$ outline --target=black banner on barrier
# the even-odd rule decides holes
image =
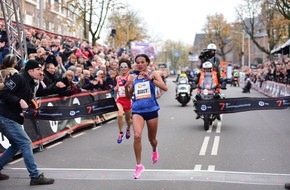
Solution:
[[[91,102],[87,104],[80,105],[66,106],[42,106],[37,109],[31,108],[30,108],[24,112],[24,117],[28,119],[50,120],[61,120],[74,119],[72,118],[91,116],[99,115],[111,112],[118,111],[114,98],[105,98],[107,99],[102,99]]]
[[[70,96],[66,97],[55,96],[43,97],[37,99],[37,107],[41,108],[48,108],[53,109],[56,107],[61,109],[66,108],[72,108],[72,111],[75,111],[76,107],[80,106],[81,107],[91,109],[87,106],[100,106],[98,107],[94,107],[94,112],[92,108],[91,114],[86,115],[82,116],[78,115],[75,117],[67,119],[62,118],[50,117],[52,119],[40,119],[39,117],[35,117],[25,118],[24,121],[23,127],[25,131],[31,140],[34,148],[41,146],[58,139],[79,129],[89,127],[99,123],[101,123],[111,119],[117,117],[117,113],[115,112],[116,108],[117,110],[115,101],[107,99],[112,98],[110,91],[94,91],[92,92],[84,92]],[[0,154],[6,150],[10,145],[9,140],[4,136],[0,133]],[[106,105],[111,104],[110,106],[106,107],[101,107]],[[27,112],[31,114],[33,112]],[[110,110],[115,110],[111,112]]]
[[[199,114],[209,113],[218,114],[234,113],[239,112],[258,110],[284,109],[290,107],[290,96],[285,96],[287,97],[269,98],[260,98],[262,97],[256,98],[247,97],[241,98],[227,98],[223,99],[205,100],[199,100],[197,101],[196,112]]]

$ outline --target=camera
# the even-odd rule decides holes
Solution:
[[[200,53],[199,58],[200,60],[204,61],[210,59],[210,50],[206,49],[205,49]]]

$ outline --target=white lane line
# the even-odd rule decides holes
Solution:
[[[108,124],[115,122],[115,120],[112,120],[107,122],[105,123]]]
[[[54,147],[63,143],[62,141],[60,142],[58,142],[46,147],[45,149],[49,149]]]
[[[195,164],[194,171],[200,171],[202,167],[202,165],[197,164],[196,166]]]
[[[220,120],[219,122],[218,120],[217,125],[216,133],[220,133],[221,132],[221,128],[222,124],[221,126],[222,122]]]
[[[76,138],[85,134],[84,132],[77,134],[72,136],[72,138]]]
[[[215,136],[213,145],[211,155],[217,155],[219,143],[220,137],[219,136]]]
[[[8,163],[10,165],[12,165],[17,163],[23,160],[23,158],[18,158],[20,159],[17,159]]]
[[[207,148],[210,137],[208,136],[207,135],[204,139],[201,149],[199,155],[201,156],[205,155]]]
[[[208,167],[208,171],[215,171],[215,165],[209,165]]]
[[[101,125],[94,127],[90,130],[95,130],[101,128],[103,126]]]
[[[205,132],[210,133],[212,132],[213,125],[210,125],[209,129]]]

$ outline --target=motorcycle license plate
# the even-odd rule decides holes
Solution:
[[[186,96],[186,94],[181,94],[181,96]]]

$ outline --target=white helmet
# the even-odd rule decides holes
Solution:
[[[212,69],[213,66],[211,62],[207,61],[203,63],[202,66],[203,69]]]
[[[208,43],[207,49],[210,50],[217,50],[217,48],[215,44],[211,43],[209,45]]]

